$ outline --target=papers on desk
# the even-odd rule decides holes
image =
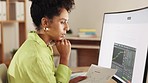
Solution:
[[[96,65],[93,65],[93,63],[86,74],[87,78],[87,79],[84,80],[79,82],[80,83],[105,83],[118,71],[116,69],[112,69],[108,68],[100,67]]]

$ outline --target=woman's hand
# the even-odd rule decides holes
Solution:
[[[79,77],[74,78],[69,81],[69,83],[77,83],[87,78],[86,76],[77,76]]]
[[[63,39],[65,40],[62,40],[55,42],[56,47],[60,55],[60,64],[68,65],[69,57],[70,57],[71,47],[71,42],[70,44],[69,40]]]

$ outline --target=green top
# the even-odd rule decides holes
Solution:
[[[70,78],[71,72],[71,71],[67,66],[60,64],[59,65],[56,70],[55,68],[53,58],[53,52],[52,48],[47,46],[43,40],[34,32],[32,32],[34,31],[30,32],[28,38],[24,43],[19,49],[14,56],[9,66],[7,74],[8,74],[8,82],[11,83],[68,83]]]

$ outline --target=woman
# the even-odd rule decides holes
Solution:
[[[31,16],[34,23],[36,27],[36,31],[31,31],[29,34],[27,39],[19,49],[14,56],[12,60],[8,69],[8,82],[11,83],[68,83],[68,82],[72,83],[76,83],[87,78],[84,76],[80,76],[73,79],[69,81],[71,73],[71,70],[67,67],[71,50],[71,45],[69,41],[65,39],[66,31],[70,30],[69,29],[68,21],[69,17],[69,13],[73,7],[74,5],[74,1],[72,0],[32,0],[31,11]],[[53,41],[56,46],[60,54],[60,61],[59,65],[56,70],[53,61],[53,51],[52,49]]]

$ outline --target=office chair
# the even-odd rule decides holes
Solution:
[[[3,63],[1,64],[0,65],[0,83],[7,83],[7,66]]]

